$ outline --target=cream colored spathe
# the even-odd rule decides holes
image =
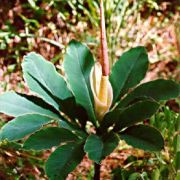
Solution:
[[[113,94],[112,87],[109,81],[109,76],[103,76],[102,73],[102,68],[99,62],[97,62],[92,69],[90,75],[90,81],[91,89],[93,94],[94,100],[94,104],[96,116],[99,121],[101,120],[108,111],[112,103],[113,99]]]

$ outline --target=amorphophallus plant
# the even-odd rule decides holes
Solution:
[[[65,77],[58,73],[53,64],[47,61],[40,55],[33,52],[24,57],[22,65],[24,79],[32,92],[37,95],[29,95],[12,92],[5,92],[0,97],[0,112],[15,117],[14,119],[3,126],[0,131],[1,146],[4,142],[11,141],[19,141],[19,148],[26,150],[46,150],[55,147],[55,149],[47,160],[45,170],[48,177],[52,180],[58,180],[65,179],[68,175],[81,161],[86,153],[89,158],[95,162],[95,172],[94,179],[100,179],[100,167],[101,161],[113,151],[118,145],[120,139],[125,140],[129,145],[148,151],[160,151],[164,145],[163,138],[158,130],[150,126],[142,124],[144,120],[149,118],[158,111],[159,106],[159,102],[178,97],[180,93],[180,86],[173,81],[160,79],[138,85],[145,75],[148,68],[148,58],[147,53],[144,47],[135,47],[122,54],[119,60],[115,63],[110,72],[109,67],[103,9],[103,3],[102,0],[100,4],[101,14],[101,60],[95,63],[93,56],[87,46],[74,40],[69,43],[67,47],[63,65],[65,73]],[[89,128],[86,122],[91,122],[92,126]],[[18,140],[26,138],[24,142]]]
[[[108,111],[112,103],[113,99],[113,93],[111,84],[109,81],[109,67],[108,52],[106,36],[105,24],[104,11],[103,5],[103,1],[101,0],[100,5],[100,13],[101,19],[100,17],[101,35],[101,55],[100,62],[95,63],[95,64],[91,71],[90,78],[91,88],[94,98],[94,107],[96,115],[97,120],[102,120],[102,119],[107,111]]]

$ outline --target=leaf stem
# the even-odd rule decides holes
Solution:
[[[101,40],[101,58],[100,62],[102,67],[102,75],[104,76],[108,76],[109,74],[109,67],[108,52],[107,42],[106,33],[105,22],[104,11],[103,0],[100,0],[100,34],[101,38],[100,36]]]
[[[96,163],[94,163],[94,171],[95,169],[94,178],[92,179],[96,180],[100,180],[100,169],[101,165]]]

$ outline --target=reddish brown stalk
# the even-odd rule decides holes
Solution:
[[[107,42],[106,35],[105,20],[104,13],[103,0],[100,0],[100,23],[101,39],[101,58],[100,62],[102,67],[102,75],[104,76],[108,76],[109,74],[109,67],[108,52]]]

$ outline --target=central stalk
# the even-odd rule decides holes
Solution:
[[[105,76],[109,76],[109,67],[108,52],[107,42],[106,33],[105,22],[104,11],[103,0],[100,0],[100,28],[101,44],[101,58],[100,62],[102,67],[102,75]]]
[[[103,0],[100,0],[100,33],[101,51],[100,62],[102,69],[102,75],[100,83],[100,89],[98,97],[101,102],[107,104],[108,88],[106,87],[108,87],[109,69],[108,51],[107,42],[106,33],[105,22],[104,11]]]
[[[96,115],[97,120],[100,121],[102,120],[104,116],[108,111],[112,103],[113,98],[113,94],[112,87],[109,81],[109,67],[108,52],[106,34],[105,25],[105,21],[103,4],[103,0],[100,0],[100,46],[100,58],[99,62],[95,63],[95,64],[91,71],[90,78],[91,88],[94,98],[94,107]]]

